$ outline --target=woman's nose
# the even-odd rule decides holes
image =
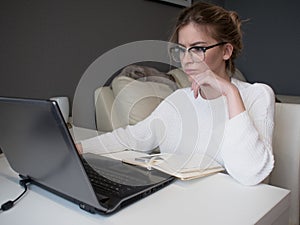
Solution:
[[[194,62],[192,57],[190,53],[191,52],[186,51],[183,55],[181,62],[182,66],[183,65],[190,63],[193,63]]]

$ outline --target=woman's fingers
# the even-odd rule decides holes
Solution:
[[[208,86],[212,87],[212,88],[221,93],[220,86],[218,80],[213,72],[209,70],[205,71],[205,72],[192,76],[191,75],[192,81],[191,89],[192,89],[194,93],[194,97],[196,98],[200,95],[199,94],[201,87]]]
[[[80,143],[76,143],[76,147],[79,154],[83,154],[83,148],[81,144]]]
[[[196,79],[193,79],[191,86],[192,91],[193,89],[194,97],[197,98],[199,94],[199,92],[200,86],[197,81]]]

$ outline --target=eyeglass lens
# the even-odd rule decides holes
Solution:
[[[197,46],[192,47],[188,49],[186,49],[180,46],[176,46],[172,47],[170,52],[172,59],[176,62],[181,62],[185,56],[186,53],[188,53],[191,58],[194,62],[203,61],[205,57],[205,54],[203,50]]]

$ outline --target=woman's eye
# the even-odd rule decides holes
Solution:
[[[191,50],[194,52],[203,52],[203,47],[201,46],[194,46]]]

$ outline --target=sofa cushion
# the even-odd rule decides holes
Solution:
[[[174,79],[179,88],[183,88],[190,87],[191,85],[191,83],[188,78],[188,75],[185,73],[180,69],[172,69],[174,70],[170,70],[167,74],[172,76]]]
[[[112,83],[112,88],[115,99],[112,108],[112,122],[114,125],[114,121],[118,121],[117,124],[127,125],[128,124],[134,124],[141,120],[145,118],[159,105],[161,101],[174,91],[167,85],[162,83],[148,81],[144,81],[136,80],[132,78],[124,76],[119,76],[114,79]]]

